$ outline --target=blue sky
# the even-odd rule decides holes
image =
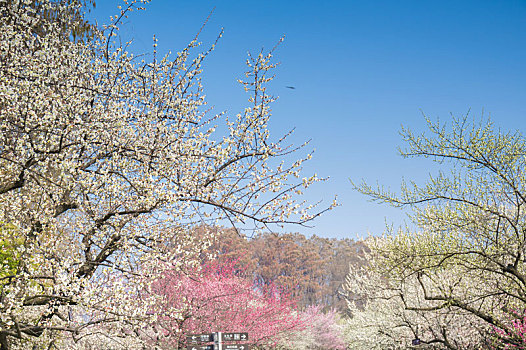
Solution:
[[[398,133],[402,124],[419,131],[426,127],[422,114],[448,122],[451,114],[462,115],[469,111],[473,116],[490,115],[496,126],[504,130],[526,130],[526,0],[478,1],[379,1],[375,0],[363,1],[258,1],[154,0],[144,11],[130,17],[121,34],[134,39],[133,52],[150,52],[153,34],[158,37],[160,50],[177,52],[195,35],[211,10],[215,10],[201,37],[204,47],[212,43],[222,27],[225,33],[218,46],[205,65],[204,82],[208,102],[217,112],[225,110],[235,113],[243,106],[246,97],[235,80],[243,75],[247,51],[257,52],[262,48],[270,49],[285,34],[285,41],[276,52],[275,59],[281,63],[270,89],[279,99],[274,106],[270,132],[277,137],[295,127],[294,143],[312,139],[310,146],[316,150],[313,160],[305,168],[305,177],[315,172],[322,176],[331,176],[328,181],[313,188],[306,197],[312,201],[322,199],[329,203],[336,194],[341,206],[316,221],[312,229],[290,227],[286,230],[329,237],[362,237],[383,232],[386,223],[398,225],[405,219],[402,211],[373,203],[352,189],[349,179],[381,183],[396,189],[402,178],[423,182],[431,168],[429,162],[401,159],[396,147],[403,146]],[[109,15],[115,13],[119,1],[97,1],[97,7],[91,14],[100,23],[106,22]],[[285,86],[297,87],[293,91]]]

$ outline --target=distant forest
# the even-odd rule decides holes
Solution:
[[[219,231],[211,247],[202,252],[203,259],[210,254],[217,254],[218,260],[226,260],[235,261],[240,273],[247,277],[253,277],[255,282],[262,285],[274,285],[282,288],[297,300],[299,310],[312,305],[320,305],[326,310],[333,308],[342,314],[347,314],[348,310],[345,299],[341,294],[341,288],[349,269],[350,264],[358,265],[363,263],[364,250],[367,249],[363,242],[346,239],[324,238],[314,235],[308,238],[300,233],[277,234],[267,233],[257,235],[251,238],[247,238],[237,233],[236,229],[229,229],[216,227],[211,230]],[[198,236],[211,228],[200,227],[194,234]]]

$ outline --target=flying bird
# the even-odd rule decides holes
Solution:
[[[297,89],[293,86],[286,86],[286,88],[291,89]]]

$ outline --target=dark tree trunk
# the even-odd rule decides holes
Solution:
[[[0,350],[9,350],[9,344],[8,346],[7,335],[5,334],[1,334],[0,332]]]

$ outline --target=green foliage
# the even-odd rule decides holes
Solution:
[[[0,285],[16,274],[20,262],[20,258],[22,254],[21,249],[23,246],[23,239],[16,236],[16,228],[12,225],[0,223]]]

